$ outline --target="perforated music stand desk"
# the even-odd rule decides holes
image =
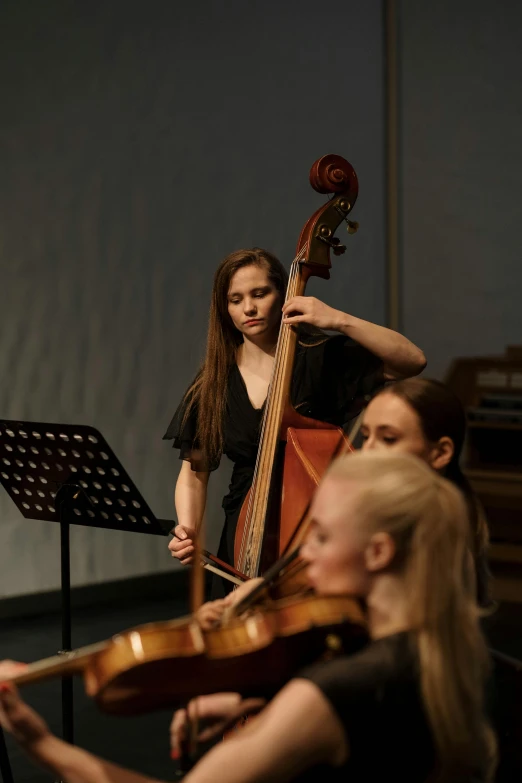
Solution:
[[[72,524],[165,536],[174,523],[168,520],[158,520],[99,431],[89,426],[84,426],[0,420],[0,481],[25,518],[56,522],[60,523],[61,558],[62,630],[62,652],[71,651],[70,562],[69,528]],[[62,700],[63,736],[68,741],[73,743],[72,678],[62,678]]]

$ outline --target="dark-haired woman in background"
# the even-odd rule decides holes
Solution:
[[[422,378],[410,378],[388,386],[375,395],[365,410],[361,430],[364,450],[382,450],[411,453],[417,456],[451,481],[462,491],[467,502],[473,537],[473,552],[477,574],[477,596],[479,604],[484,607],[491,605],[487,559],[487,550],[489,539],[487,524],[481,504],[460,467],[460,458],[466,434],[466,418],[464,409],[459,399],[449,387],[438,381]]]
[[[196,537],[205,509],[209,473],[217,468],[224,452],[234,463],[229,492],[222,502],[226,519],[217,556],[228,563],[233,563],[234,536],[241,507],[252,481],[265,402],[270,381],[281,318],[288,324],[300,327],[300,338],[293,370],[291,396],[294,406],[303,415],[342,426],[358,414],[365,402],[385,381],[412,376],[422,371],[426,363],[423,352],[398,333],[334,309],[313,297],[294,297],[284,302],[288,276],[278,259],[264,249],[238,250],[224,259],[215,275],[211,301],[206,352],[203,364],[195,380],[186,393],[164,437],[173,440],[183,462],[176,485],[175,501],[178,523],[169,546],[172,556],[185,565],[191,562]],[[213,593],[216,598],[226,593],[230,584],[217,579]],[[339,335],[328,337],[322,330],[338,331]]]

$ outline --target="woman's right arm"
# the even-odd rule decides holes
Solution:
[[[177,480],[175,491],[175,505],[178,523],[173,532],[174,536],[169,545],[172,557],[178,559],[182,564],[187,565],[191,563],[194,550],[194,540],[199,530],[205,509],[209,476],[208,472],[193,471],[190,462],[184,460]]]
[[[306,679],[295,679],[284,687],[253,722],[235,733],[224,742],[220,742],[201,759],[185,778],[187,783],[212,783],[217,780],[225,780],[229,783],[286,783],[295,779],[305,771],[320,763],[336,767],[344,764],[349,754],[349,744],[342,724],[330,703],[315,684]]]

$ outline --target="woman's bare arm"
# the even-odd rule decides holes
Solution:
[[[422,350],[400,333],[335,309],[314,297],[296,296],[286,301],[283,307],[284,322],[293,325],[304,323],[316,326],[321,329],[335,330],[351,338],[383,361],[385,378],[397,380],[419,374],[426,367],[426,359]]]
[[[37,764],[47,769],[60,779],[65,780],[69,783],[159,783],[158,780],[122,767],[99,758],[75,746],[71,746],[55,736],[51,735],[28,753]]]
[[[185,565],[191,563],[194,550],[194,540],[200,528],[206,504],[209,473],[193,471],[190,462],[184,460],[176,483],[175,494],[175,506],[178,523],[174,530],[174,538],[170,541],[169,546],[172,556]]]
[[[217,780],[225,780],[230,783],[285,783],[316,764],[326,763],[334,767],[344,763],[348,755],[348,745],[343,727],[329,703],[318,688],[311,681],[296,679],[289,683],[273,700],[256,719],[254,724],[238,731],[236,735],[215,747],[205,756],[185,778],[186,783],[213,783]]]
[[[103,760],[77,747],[70,745],[51,734],[45,721],[28,705],[20,697],[17,689],[13,684],[3,683],[0,687],[0,725],[8,731],[34,762],[68,783],[158,783],[153,779]],[[21,665],[10,661],[1,661],[0,666],[0,681],[18,675]]]

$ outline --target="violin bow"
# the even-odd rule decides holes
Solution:
[[[241,585],[243,582],[248,581],[248,577],[235,569],[231,566],[210,553],[205,549],[201,549],[199,557],[204,568],[217,575],[231,582],[235,585]]]

